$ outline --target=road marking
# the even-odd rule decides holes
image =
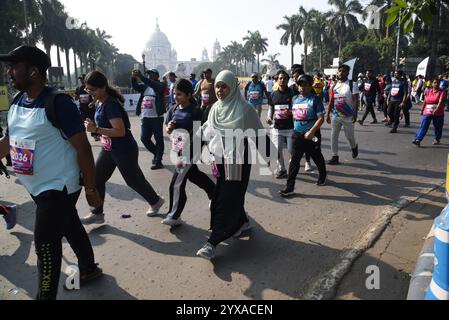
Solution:
[[[412,204],[428,194],[445,185],[445,182],[444,182],[427,189],[423,193],[412,199],[401,199],[389,206],[379,214],[377,220],[367,229],[368,231],[354,244],[354,248],[343,252],[340,258],[340,262],[328,271],[321,274],[318,280],[311,285],[303,298],[307,300],[326,300],[333,299],[340,283],[344,276],[349,272],[352,265],[357,259],[361,255],[374,244],[390,223],[391,219],[408,206]]]

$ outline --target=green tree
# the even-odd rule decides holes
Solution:
[[[295,64],[294,63],[294,48],[295,46],[298,42],[297,35],[298,19],[298,15],[294,15],[290,16],[283,16],[284,22],[276,27],[276,29],[281,30],[285,31],[284,32],[280,40],[280,44],[286,46],[290,45],[291,47],[291,65]]]
[[[329,22],[330,29],[333,34],[337,37],[338,41],[338,56],[341,57],[341,53],[343,38],[346,33],[353,31],[360,25],[356,16],[356,14],[362,14],[362,7],[360,3],[356,0],[328,0],[330,5],[334,6],[336,10],[331,12],[331,16]]]
[[[263,38],[259,31],[255,31],[255,32],[248,31],[248,35],[243,38],[243,41],[247,41],[249,48],[257,55],[258,71],[260,74],[260,55],[262,54],[263,55],[266,51],[267,53],[268,43],[267,44],[268,39],[267,38]]]

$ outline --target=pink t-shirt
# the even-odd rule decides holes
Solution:
[[[445,92],[439,91],[429,90],[426,94],[426,96],[425,101],[426,105],[423,112],[424,115],[432,115],[434,110],[438,111],[433,115],[438,116],[444,116],[444,108],[442,105],[439,109],[438,107],[440,102],[441,96],[441,95],[445,95]],[[444,97],[443,100],[444,102]]]

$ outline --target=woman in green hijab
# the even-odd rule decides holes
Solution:
[[[247,103],[241,94],[236,76],[232,72],[224,70],[218,75],[215,81],[215,89],[218,100],[212,107],[207,121],[203,127],[209,149],[213,153],[224,161],[216,161],[224,164],[213,164],[213,171],[217,181],[211,204],[211,235],[205,246],[198,251],[197,255],[210,260],[214,258],[216,246],[223,241],[250,228],[248,219],[244,210],[245,197],[251,173],[251,165],[249,159],[249,146],[247,138],[238,138],[232,137],[229,141],[229,133],[235,134],[236,130],[244,132],[253,131],[257,136],[261,134],[266,137],[266,133],[255,109]],[[239,141],[244,141],[240,146]]]

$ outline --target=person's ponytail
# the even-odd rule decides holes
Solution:
[[[106,93],[113,98],[114,98],[119,101],[122,105],[125,103],[125,99],[121,93],[116,89],[113,88],[108,85],[106,88]]]

